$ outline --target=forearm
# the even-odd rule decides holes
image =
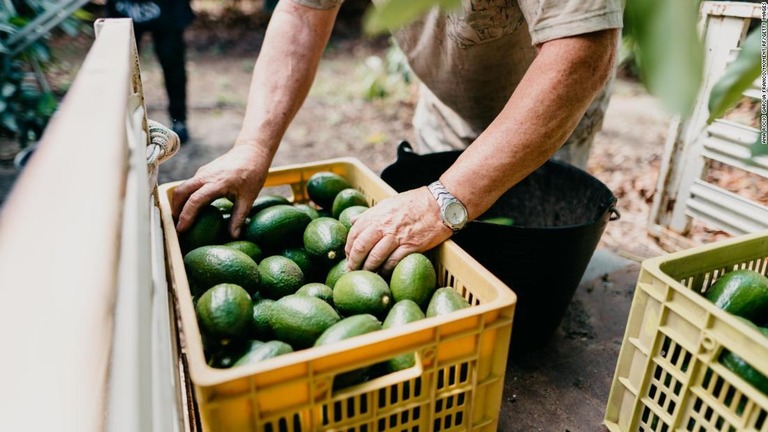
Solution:
[[[320,10],[299,5],[291,1],[279,2],[271,18],[259,56],[255,65],[243,124],[235,145],[249,145],[259,152],[262,160],[270,163],[287,128],[304,101],[312,84],[320,59],[330,36],[338,9]]]
[[[279,3],[270,21],[260,55],[255,66],[243,126],[233,148],[220,157],[198,169],[194,177],[186,181],[174,190],[173,203],[173,215],[177,220],[177,229],[182,232],[190,227],[200,209],[218,197],[227,197],[234,202],[229,229],[232,238],[239,238],[241,227],[266,178],[266,174],[285,131],[306,97],[313,80],[320,58],[329,38],[338,9],[324,10],[312,9],[287,0]]]
[[[475,219],[485,211],[506,191],[548,160],[567,139],[594,98],[602,88],[612,73],[618,36],[618,30],[609,30],[586,35],[556,40],[543,44],[538,55],[502,111],[492,123],[441,177],[443,184],[468,207],[469,219]]]

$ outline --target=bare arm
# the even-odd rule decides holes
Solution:
[[[320,59],[330,37],[338,9],[324,10],[314,9],[289,1],[278,3],[269,25],[263,46],[254,69],[244,122],[235,145],[246,144],[271,149],[270,160],[276,149],[288,126],[303,103],[311,87]]]
[[[540,52],[502,111],[492,123],[441,177],[442,184],[467,206],[470,219],[475,219],[488,209],[502,194],[548,160],[566,140],[591,102],[610,77],[616,53],[618,30],[606,30],[598,32],[546,42],[540,46]],[[383,264],[384,271],[391,271],[395,264],[409,253],[428,250],[451,236],[451,231],[441,223],[438,205],[425,186],[383,201],[359,217],[351,229],[346,248],[350,268],[376,269]]]
[[[244,121],[236,142],[230,151],[198,170],[194,177],[175,189],[173,200],[173,215],[178,218],[177,229],[183,231],[191,225],[200,208],[219,197],[226,196],[235,203],[230,224],[230,233],[236,238],[245,218],[264,181],[280,142],[288,126],[303,103],[314,79],[318,64],[331,33],[338,9],[320,10],[303,6],[291,1],[279,2],[270,20],[263,45],[254,69]]]
[[[547,161],[570,136],[589,105],[608,80],[613,66],[618,34],[618,30],[609,30],[570,38],[553,40],[542,44],[538,55],[503,110],[491,124],[440,179],[448,189],[467,206],[470,219],[474,219],[484,212],[506,191]]]

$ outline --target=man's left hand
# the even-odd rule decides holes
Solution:
[[[389,274],[398,262],[410,253],[427,251],[451,237],[452,231],[442,223],[439,212],[439,206],[427,188],[421,187],[381,201],[358,217],[350,230],[345,249],[349,268],[354,269],[362,268],[371,271],[381,268],[383,274]]]

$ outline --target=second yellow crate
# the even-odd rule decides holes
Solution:
[[[510,289],[450,240],[434,249],[432,256],[438,275],[438,284],[451,287],[463,295],[473,306],[446,316],[431,318],[358,337],[327,346],[302,350],[252,365],[229,369],[213,369],[206,364],[192,301],[170,209],[170,201],[177,182],[161,186],[159,196],[172,286],[176,295],[187,359],[203,430],[211,432],[234,431],[242,432],[375,431],[479,431],[496,432],[516,298]],[[341,175],[363,192],[371,205],[396,193],[388,185],[356,159],[343,158],[270,170],[265,187],[287,187],[296,202],[307,202],[306,181],[316,171],[331,171]],[[336,375],[372,365],[407,352],[417,352],[417,364],[412,368],[384,376],[354,387],[334,392],[331,386]]]
[[[768,338],[738,318],[718,308],[702,295],[721,275],[737,269],[753,269],[765,275],[768,271],[768,233],[764,232],[646,260],[642,265],[608,401],[605,423],[611,432],[670,432],[675,431],[716,432],[768,431],[768,397],[718,362],[723,349],[729,350],[768,377]]]

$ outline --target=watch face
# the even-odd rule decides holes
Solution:
[[[446,205],[445,211],[445,218],[447,222],[453,225],[460,225],[466,222],[467,214],[465,208],[459,203],[455,202],[451,202]]]

